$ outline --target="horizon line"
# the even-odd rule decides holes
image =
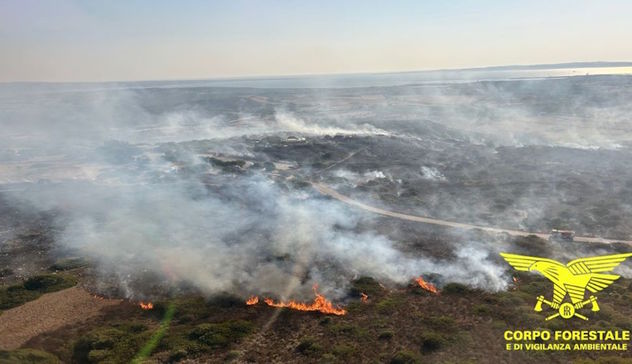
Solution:
[[[140,83],[161,82],[196,81],[200,82],[209,81],[235,81],[266,80],[290,78],[298,78],[347,76],[378,75],[420,73],[459,72],[496,71],[523,70],[536,70],[577,68],[632,67],[632,61],[572,61],[574,62],[519,64],[482,66],[478,67],[454,68],[423,69],[413,70],[389,71],[369,71],[349,72],[315,73],[279,74],[257,75],[238,75],[201,78],[175,78],[153,79],[110,80],[104,81],[49,81],[45,80],[33,81],[0,81],[0,85],[17,84],[93,84]]]

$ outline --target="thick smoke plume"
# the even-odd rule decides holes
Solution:
[[[443,282],[455,281],[490,290],[504,289],[507,281],[506,266],[497,259],[497,253],[508,246],[501,240],[484,243],[465,235],[458,244],[450,242],[451,254],[441,258],[418,251],[413,253],[377,226],[388,222],[327,198],[308,188],[291,184],[293,176],[278,177],[279,166],[287,161],[262,158],[261,148],[271,137],[280,138],[279,148],[302,142],[296,136],[330,144],[333,137],[375,138],[376,142],[412,150],[442,163],[413,160],[415,167],[404,170],[386,164],[387,170],[377,167],[336,167],[324,151],[319,154],[326,163],[303,165],[282,151],[278,153],[297,165],[306,180],[321,170],[335,181],[347,181],[353,188],[388,182],[386,191],[407,199],[406,179],[412,176],[432,188],[456,182],[453,166],[460,162],[471,165],[496,158],[497,148],[536,145],[619,150],[629,141],[612,131],[620,127],[630,107],[614,108],[608,100],[583,106],[553,108],[542,99],[535,103],[516,103],[538,87],[566,98],[574,88],[563,83],[555,91],[542,84],[475,84],[462,86],[394,88],[388,98],[374,94],[380,89],[361,89],[350,95],[344,90],[317,91],[301,90],[310,102],[283,103],[292,90],[263,91],[252,89],[150,89],[68,92],[4,93],[0,115],[3,122],[2,178],[8,202],[23,209],[57,212],[55,242],[59,247],[93,258],[104,272],[113,273],[128,296],[140,295],[130,282],[148,271],[171,283],[186,283],[206,293],[230,292],[242,295],[272,293],[286,297],[311,294],[312,283],[319,283],[324,293],[342,297],[351,278],[367,275],[387,283],[405,283],[422,273],[437,273]],[[502,203],[483,194],[474,196],[476,203],[455,202],[438,195],[426,199],[420,211],[436,216],[452,214],[467,219]],[[538,196],[515,194],[515,203],[524,211],[502,221],[529,227],[530,220],[547,218],[543,209],[533,202]],[[477,150],[479,161],[454,162],[447,159],[457,142]],[[571,110],[572,114],[552,128],[544,121]],[[240,158],[257,161],[240,164],[236,172],[221,164]],[[363,158],[380,158],[366,147],[351,150]],[[589,91],[574,97],[573,106],[595,98]],[[379,204],[371,195],[354,189],[354,197]],[[264,162],[277,166],[278,171],[260,166]]]

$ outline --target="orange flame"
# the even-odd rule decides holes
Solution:
[[[154,307],[153,303],[149,302],[145,303],[141,301],[140,303],[139,301],[139,306],[144,310],[150,310],[154,308]]]
[[[316,296],[313,302],[309,304],[305,303],[298,302],[291,300],[288,302],[281,302],[275,303],[271,298],[265,298],[264,301],[266,304],[272,307],[287,308],[303,311],[316,311],[327,314],[342,315],[346,315],[346,310],[340,308],[334,307],[332,303],[323,296],[317,292],[317,285],[314,285],[313,289]]]
[[[368,300],[368,295],[367,295],[364,293],[360,293],[361,295],[361,301],[363,302],[367,302]]]
[[[427,282],[420,276],[421,277],[415,278],[415,280],[419,285],[421,288],[435,294],[439,294],[439,293],[436,287],[432,284],[428,282]]]
[[[259,300],[258,296],[251,296],[246,302],[247,305],[254,305],[258,303],[259,301]]]

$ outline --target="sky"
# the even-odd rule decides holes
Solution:
[[[282,0],[177,0],[0,0],[0,82],[25,81],[106,81],[196,79],[251,76],[384,72],[477,67],[516,64],[535,64],[582,61],[632,61],[632,26],[630,20],[632,1],[551,1],[476,0],[428,1],[320,0],[316,1]]]

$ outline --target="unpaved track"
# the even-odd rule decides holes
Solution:
[[[115,299],[103,299],[95,297],[80,287],[74,287],[52,293],[46,294],[35,300],[5,311],[0,316],[0,350],[15,350],[32,338],[42,333],[58,329],[66,325],[87,320],[99,314],[102,308],[118,304],[122,301]]]
[[[378,214],[395,218],[423,223],[470,230],[475,229],[493,233],[503,233],[515,236],[522,236],[535,235],[543,239],[548,239],[550,234],[533,232],[481,226],[444,220],[406,214],[387,210],[367,205],[361,202],[352,199],[339,193],[333,189],[321,183],[311,182],[312,186],[321,194],[329,196],[347,204],[353,206]],[[592,237],[575,237],[574,241],[578,242],[597,243],[612,243],[616,242],[632,244],[632,240],[620,240]]]

